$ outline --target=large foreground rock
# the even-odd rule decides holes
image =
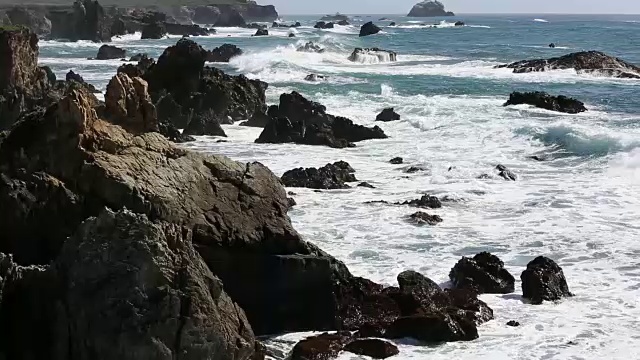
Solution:
[[[340,189],[351,188],[346,182],[355,182],[357,180],[354,174],[355,170],[347,163],[342,160],[333,164],[328,164],[320,168],[298,168],[285,172],[281,178],[284,185],[288,187],[302,187],[316,189]]]
[[[445,11],[445,7],[440,1],[434,0],[427,0],[419,3],[414,6],[411,10],[407,16],[412,17],[426,17],[449,16],[454,16],[455,14],[449,11]]]
[[[568,113],[573,114],[583,112],[587,110],[583,103],[575,99],[560,95],[561,96],[552,96],[545,92],[528,92],[524,93],[520,92],[512,92],[508,100],[503,106],[526,104],[553,111]]]
[[[326,113],[326,109],[322,104],[310,101],[295,91],[290,94],[281,94],[280,99],[280,104],[277,112],[271,113],[271,119],[256,141],[258,143],[293,143],[313,145],[323,145],[338,148],[350,147],[355,142],[371,139],[382,139],[387,138],[382,129],[377,126],[370,128],[354,124],[352,120],[342,117],[337,117]]]
[[[553,260],[546,257],[540,256],[528,263],[526,270],[521,274],[523,297],[530,300],[534,304],[540,304],[544,301],[557,301],[565,297],[569,297],[573,296],[568,286],[562,270]]]
[[[496,256],[486,252],[477,254],[472,258],[463,257],[450,271],[449,277],[456,288],[473,290],[479,293],[486,293],[505,294],[512,293],[515,289],[515,279],[504,267],[504,263]]]
[[[620,59],[598,51],[584,51],[547,59],[543,59],[525,60],[503,65],[498,65],[497,68],[506,68],[513,69],[513,73],[519,73],[540,72],[554,70],[575,69],[577,73],[594,73],[598,75],[604,75],[619,78],[627,78],[640,79],[640,67]]]

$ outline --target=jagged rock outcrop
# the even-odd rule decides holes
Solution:
[[[535,91],[537,92],[515,92],[511,93],[509,98],[504,105],[505,106],[524,104],[528,104],[537,107],[553,111],[574,114],[587,111],[587,110],[583,103],[573,98],[570,98],[562,95],[558,96],[552,96],[545,92]]]
[[[333,29],[335,25],[333,22],[318,21],[314,26],[314,28],[319,29]]]
[[[266,107],[265,92],[267,84],[258,80],[250,80],[243,75],[230,76],[218,69],[203,66],[209,54],[203,48],[191,40],[183,38],[174,45],[165,50],[156,64],[152,66],[142,76],[149,84],[149,91],[158,111],[160,122],[169,122],[189,135],[224,135],[219,123],[227,123],[252,117],[256,109]]]
[[[268,36],[269,34],[268,30],[266,29],[257,29],[256,33],[252,36]]]
[[[352,143],[370,139],[382,139],[387,138],[382,129],[377,126],[370,128],[355,124],[349,119],[342,117],[337,117],[326,113],[326,109],[322,104],[310,101],[295,91],[290,94],[281,94],[277,113],[273,113],[269,122],[256,141],[258,143],[294,143],[312,145],[323,145],[336,148],[342,148],[354,146]]]
[[[81,75],[76,73],[71,70],[66,74],[65,80],[68,82],[75,82],[87,88],[90,92],[95,93],[99,93],[100,91],[96,89],[93,85],[86,82]]]
[[[507,294],[515,291],[515,279],[504,267],[504,263],[496,256],[487,252],[477,254],[472,258],[464,257],[451,269],[449,277],[455,287],[461,289],[467,289],[475,291],[479,293]]]
[[[504,68],[513,69],[513,73],[519,73],[540,72],[554,70],[575,69],[577,73],[593,73],[618,78],[627,78],[640,79],[640,67],[637,66],[623,60],[598,51],[584,51],[547,59],[525,60],[508,64],[495,66],[498,68]]]
[[[412,222],[417,225],[423,225],[425,224],[434,226],[435,225],[442,222],[444,220],[438,215],[432,215],[425,212],[420,211],[410,215],[409,217]]]
[[[385,50],[378,48],[355,48],[351,54],[348,59],[353,62],[364,63],[372,63],[393,62],[397,61],[397,53],[391,51]]]
[[[426,17],[449,16],[454,16],[455,14],[449,11],[446,11],[444,5],[440,1],[434,0],[427,0],[419,3],[414,6],[411,10],[407,16],[412,17]]]
[[[161,39],[165,37],[167,33],[167,30],[163,23],[157,22],[152,22],[147,24],[142,28],[141,39]]]
[[[107,42],[111,41],[111,23],[104,9],[97,1],[91,0],[76,0],[71,9],[67,8],[53,9],[49,10],[49,18],[52,24],[51,34],[51,38],[56,39],[66,39],[71,41],[84,40],[88,40],[98,42]]]
[[[382,121],[386,122],[400,120],[400,115],[395,112],[393,108],[384,108],[376,117],[376,121]]]
[[[288,187],[302,187],[316,189],[340,189],[351,188],[347,183],[358,181],[354,175],[355,171],[347,162],[339,161],[332,164],[328,164],[320,168],[298,168],[285,172],[281,178],[284,185]]]
[[[41,37],[46,37],[50,35],[52,27],[51,22],[47,16],[46,12],[42,9],[31,9],[24,6],[16,6],[5,11],[5,13],[9,21],[6,25],[23,26],[27,28],[32,32]]]
[[[278,107],[279,106],[273,105],[268,108],[268,109],[265,113],[264,107],[262,107],[255,109],[254,113],[250,119],[246,121],[240,123],[241,126],[258,127],[264,128],[269,122],[273,116],[277,117]]]
[[[126,50],[110,45],[103,45],[99,48],[96,59],[99,60],[122,59],[126,57]]]
[[[569,290],[564,274],[560,266],[556,262],[549,258],[543,256],[539,256],[527,264],[527,269],[521,274],[523,298],[528,299],[534,304],[540,304],[544,301],[557,301],[565,297],[569,297],[574,296]]]
[[[39,107],[45,107],[57,99],[57,93],[52,90],[56,82],[55,75],[46,67],[38,67],[37,62],[39,50],[37,35],[26,29],[18,30],[10,30],[0,29],[0,131],[7,129],[22,115]]]
[[[435,196],[429,195],[423,195],[420,199],[416,199],[395,204],[400,205],[406,205],[414,207],[425,208],[429,208],[434,209],[442,207],[442,201]]]
[[[371,21],[362,25],[359,34],[360,38],[361,37],[372,35],[379,33],[382,29],[376,25],[372,22]]]
[[[224,44],[218,47],[217,47],[212,50],[207,52],[206,61],[211,62],[229,62],[231,58],[242,55],[243,53],[242,49],[241,49],[235,45],[229,44]]]
[[[120,125],[132,133],[159,132],[159,127],[156,110],[148,93],[148,84],[142,79],[138,77],[131,78],[127,75],[123,73],[119,73],[107,84],[105,99],[106,111],[112,123]]]
[[[303,46],[299,46],[297,49],[298,52],[309,52],[322,53],[326,50],[319,45],[318,45],[312,42],[308,42]]]

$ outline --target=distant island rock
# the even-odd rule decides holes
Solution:
[[[454,12],[445,11],[445,7],[440,1],[434,0],[428,0],[419,3],[414,6],[411,10],[408,15],[410,17],[425,17],[448,16],[455,16]]]
[[[333,15],[326,15],[324,16],[319,20],[324,21],[331,21],[335,22],[342,21],[350,21],[349,17],[347,15],[339,14],[341,13],[337,13]]]

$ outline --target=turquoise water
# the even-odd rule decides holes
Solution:
[[[231,73],[240,73],[269,82],[268,101],[275,104],[281,93],[295,90],[326,105],[330,113],[347,116],[362,125],[380,125],[391,138],[364,142],[352,149],[333,149],[311,146],[254,144],[261,130],[225,124],[229,142],[218,143],[215,138],[203,137],[186,146],[195,150],[227,155],[239,161],[261,161],[279,175],[294,167],[322,166],[328,162],[346,160],[355,168],[358,179],[373,184],[377,189],[358,188],[319,193],[306,189],[293,189],[298,205],[289,212],[296,229],[308,239],[346,263],[354,274],[392,285],[398,272],[412,268],[446,285],[449,270],[461,256],[487,250],[497,254],[516,278],[533,256],[549,255],[562,266],[575,298],[535,307],[521,302],[518,295],[483,295],[482,299],[494,309],[496,320],[481,326],[479,340],[424,348],[403,342],[399,359],[640,359],[640,338],[632,331],[640,326],[640,148],[640,104],[636,96],[640,81],[615,79],[575,73],[571,70],[517,75],[494,65],[517,60],[552,57],[582,50],[599,50],[640,65],[640,16],[498,15],[469,15],[446,20],[377,15],[356,17],[354,25],[321,31],[312,28],[317,16],[286,16],[284,22],[302,21],[295,38],[288,38],[289,29],[270,29],[270,37],[250,37],[256,31],[236,28],[220,29],[218,35],[193,39],[209,50],[226,42],[240,46],[246,53],[227,64],[211,64]],[[72,68],[102,90],[122,62],[86,60],[95,55],[100,44],[41,42],[40,62],[49,65],[60,76]],[[576,115],[559,114],[526,106],[502,107],[510,91],[542,90],[583,100],[590,111]],[[365,204],[369,200],[405,201],[426,193],[458,199],[433,212],[445,220],[436,227],[415,227],[405,221],[412,209]],[[115,40],[116,45],[127,49],[130,55],[143,51],[156,58],[179,37],[155,41],[139,39],[139,34]],[[355,47],[377,47],[398,52],[398,62],[365,61],[354,63],[346,60]],[[518,174],[518,182],[477,178],[501,163]],[[393,106],[403,119],[393,123],[375,124],[375,115],[386,106]],[[271,348],[286,353],[301,334],[289,334],[268,341]],[[372,19],[384,28],[380,35],[358,38],[359,24]],[[425,173],[407,174],[387,160],[402,155],[406,164],[426,167]],[[324,54],[297,53],[296,47],[312,40],[327,49]],[[310,72],[328,76],[328,81],[313,83],[303,80]],[[509,320],[518,320],[523,326],[511,329],[504,325]],[[388,17],[399,25],[391,28],[380,17]],[[545,156],[549,161],[533,161],[531,155]],[[453,27],[455,20],[464,20],[467,26]]]

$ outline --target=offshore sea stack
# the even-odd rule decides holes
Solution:
[[[454,12],[446,11],[444,5],[440,1],[434,0],[426,0],[428,1],[423,1],[415,5],[411,10],[407,16],[412,17],[428,17],[451,16],[455,16]]]
[[[598,51],[584,51],[547,59],[525,60],[503,65],[496,66],[496,68],[504,68],[513,69],[514,73],[544,72],[544,71],[573,69],[578,73],[593,73],[597,75],[603,75],[616,78],[623,78],[640,79],[640,67],[620,59]]]

